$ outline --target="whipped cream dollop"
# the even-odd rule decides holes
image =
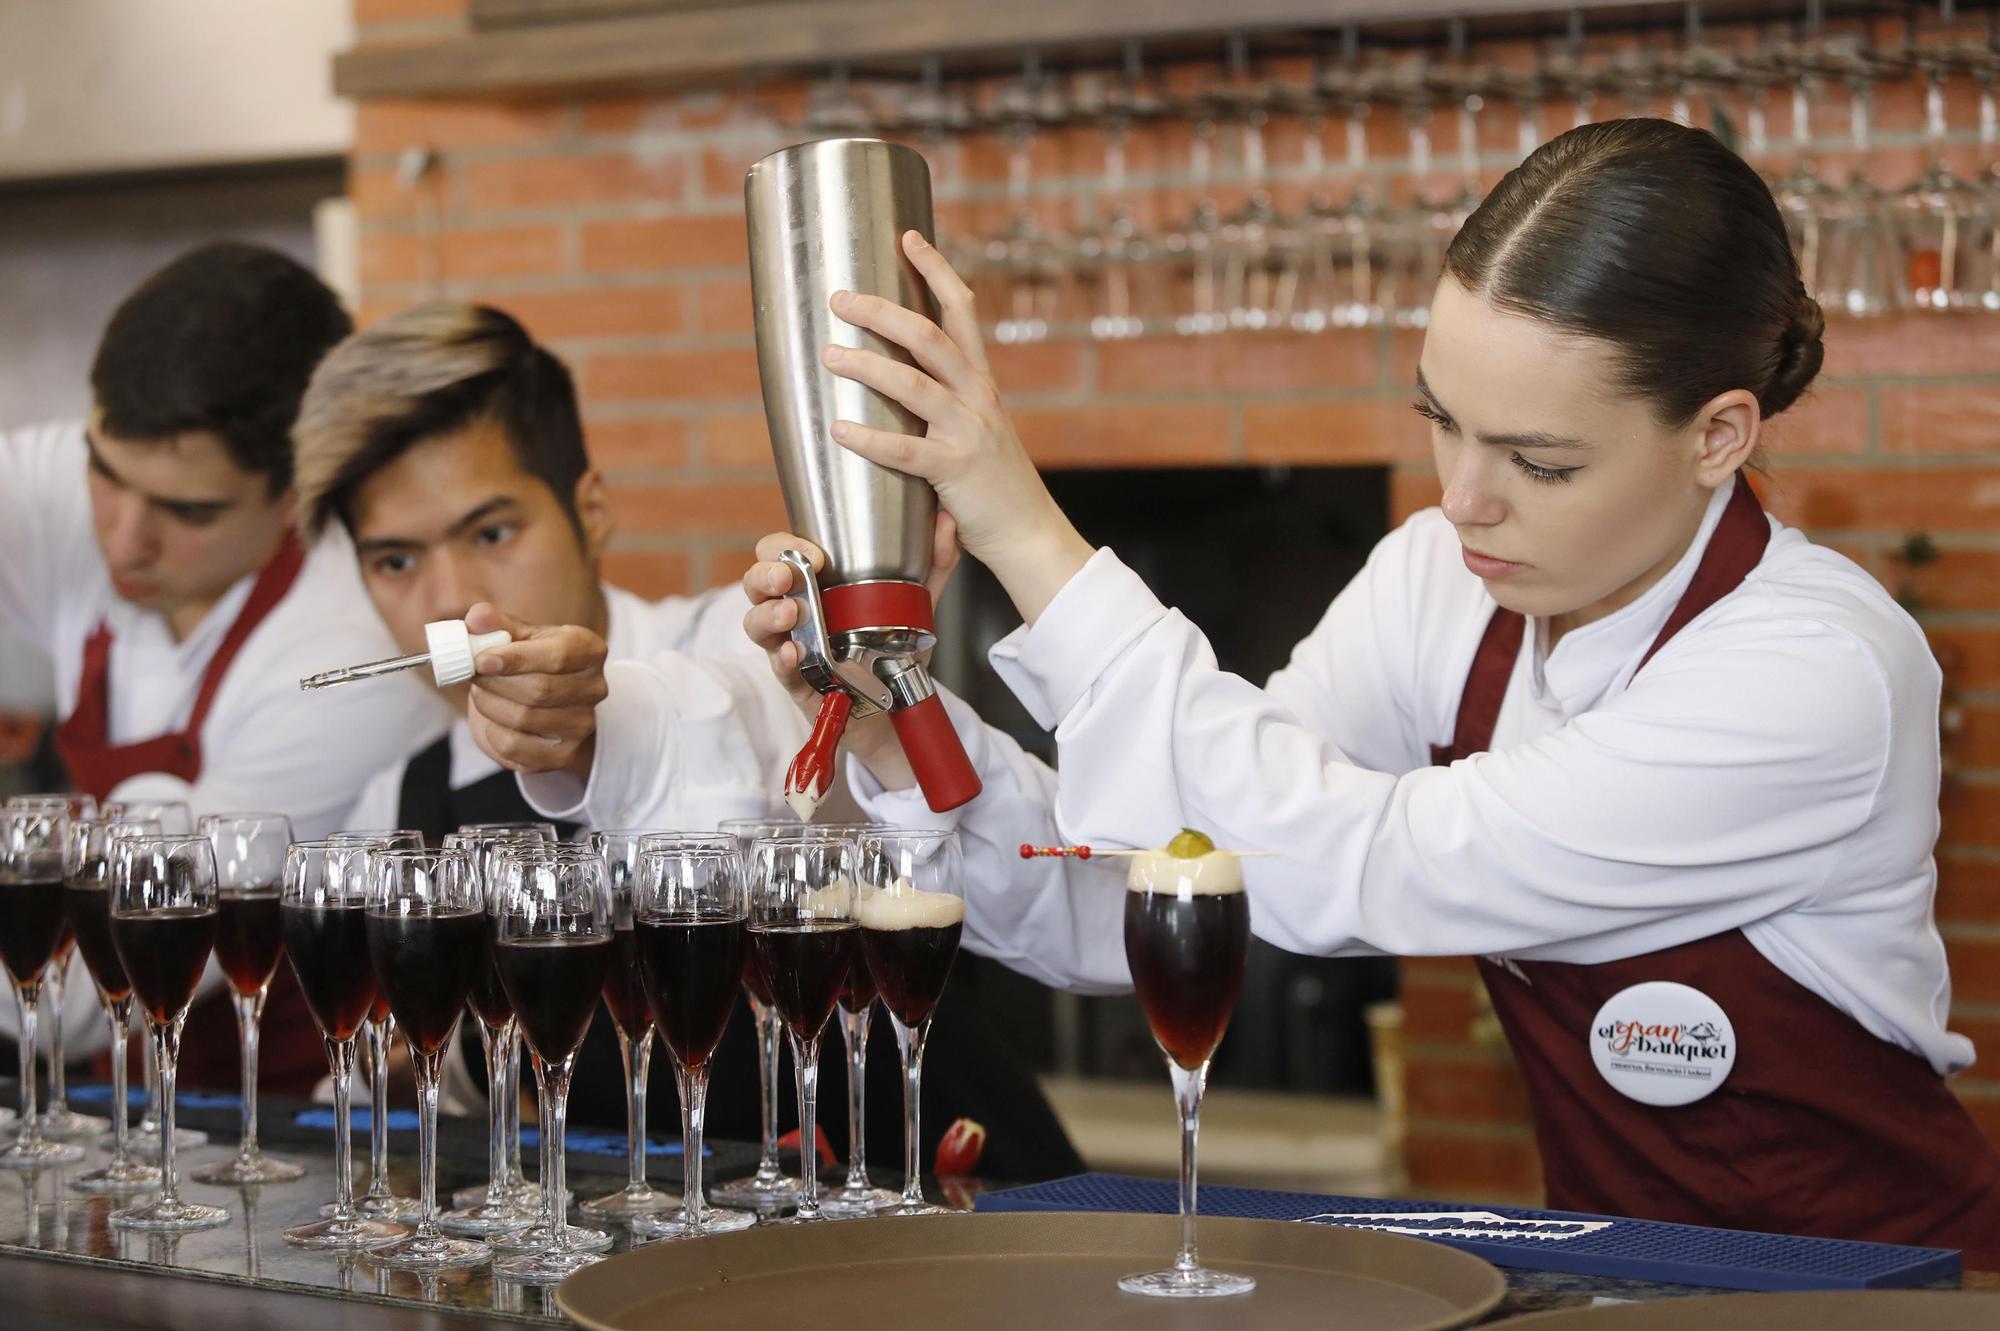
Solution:
[[[1182,858],[1161,850],[1144,851],[1130,857],[1127,882],[1128,890],[1141,893],[1159,893],[1180,896],[1225,895],[1243,892],[1244,884],[1238,855],[1234,851],[1218,849],[1196,857]]]
[[[950,893],[918,890],[908,877],[898,877],[892,885],[884,889],[864,888],[856,898],[855,917],[862,928],[885,931],[919,928],[943,928],[962,923],[965,911],[964,899]]]

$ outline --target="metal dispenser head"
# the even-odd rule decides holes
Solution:
[[[830,343],[872,350],[913,364],[902,348],[834,317],[828,300],[838,289],[877,295],[937,318],[928,288],[901,251],[901,236],[910,229],[934,238],[928,167],[919,152],[876,139],[829,139],[788,147],[753,164],[745,183],[756,337],[769,432],[792,529],[824,550],[828,565],[815,577],[802,554],[790,559],[800,585],[802,674],[825,698],[814,733],[787,778],[787,795],[807,814],[831,781],[834,748],[849,716],[888,712],[929,804],[941,812],[976,797],[981,786],[920,659],[936,641],[927,590],[937,498],[927,483],[856,456],[833,441],[830,427],[840,418],[900,433],[923,435],[925,424],[900,405],[858,382],[835,376],[822,363],[822,349]]]

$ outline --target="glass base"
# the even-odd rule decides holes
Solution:
[[[158,1167],[128,1160],[125,1164],[109,1164],[69,1180],[70,1187],[81,1192],[99,1194],[118,1194],[158,1190],[161,1185],[161,1174]]]
[[[942,1215],[955,1213],[952,1208],[924,1201],[902,1201],[899,1194],[899,1201],[879,1214],[890,1217]]]
[[[1120,1289],[1133,1294],[1157,1297],[1188,1298],[1223,1297],[1245,1294],[1255,1289],[1257,1281],[1252,1277],[1195,1267],[1187,1269],[1173,1268],[1122,1277],[1118,1283]]]
[[[153,1232],[177,1232],[213,1228],[227,1223],[230,1218],[229,1212],[220,1207],[177,1201],[157,1200],[151,1203],[112,1212],[107,1219],[112,1228]]]
[[[422,1205],[420,1199],[390,1194],[370,1194],[356,1199],[353,1210],[366,1218],[395,1221],[412,1220],[421,1215]],[[333,1215],[333,1207],[331,1203],[320,1212],[324,1215]]]
[[[553,1230],[547,1225],[538,1223],[527,1228],[493,1236],[487,1241],[494,1251],[512,1253],[541,1253],[549,1249],[554,1241]],[[567,1249],[580,1252],[603,1252],[612,1245],[611,1235],[603,1231],[568,1225],[565,1232]]]
[[[111,1127],[108,1118],[78,1113],[63,1106],[40,1116],[41,1134],[46,1138],[62,1141],[91,1136],[104,1131]]]
[[[521,1283],[538,1284],[558,1283],[577,1271],[605,1259],[601,1252],[570,1248],[561,1253],[550,1251],[519,1256],[494,1263],[493,1272],[496,1277]]]
[[[821,1199],[821,1209],[829,1216],[835,1218],[856,1218],[889,1212],[901,1202],[901,1193],[883,1188],[845,1186],[835,1192],[823,1195]]]
[[[797,1203],[800,1193],[800,1180],[778,1173],[767,1174],[761,1171],[757,1175],[712,1186],[707,1190],[708,1196],[719,1205],[764,1210]]]
[[[582,1212],[599,1218],[617,1221],[645,1215],[654,1215],[679,1209],[681,1198],[673,1194],[660,1191],[642,1183],[609,1195],[584,1202],[579,1208]]]
[[[260,1152],[247,1158],[239,1155],[227,1161],[206,1165],[192,1171],[188,1177],[203,1184],[237,1186],[289,1181],[304,1177],[306,1170],[295,1164]]]
[[[439,1228],[448,1233],[481,1237],[522,1230],[534,1225],[539,1217],[538,1209],[509,1202],[497,1204],[484,1204],[456,1209],[439,1216]]]
[[[406,1236],[409,1232],[405,1227],[386,1221],[351,1215],[343,1219],[337,1217],[295,1226],[282,1231],[282,1237],[289,1243],[303,1248],[326,1250],[358,1250],[380,1245]]]
[[[635,1238],[669,1240],[695,1238],[747,1229],[758,1223],[758,1217],[754,1212],[711,1206],[704,1210],[701,1229],[697,1232],[688,1227],[682,1208],[677,1207],[668,1214],[635,1218],[629,1225]]]
[[[11,1126],[18,1120],[18,1114],[15,1109],[7,1107],[0,1107],[0,1130]]]
[[[128,1148],[132,1154],[148,1159],[155,1159],[159,1156],[160,1127],[156,1122],[150,1125],[135,1125],[130,1129]],[[207,1133],[195,1129],[176,1128],[175,1145],[177,1151],[193,1149],[208,1144],[209,1138]],[[109,1134],[99,1139],[101,1145],[110,1146]]]
[[[364,1251],[362,1260],[374,1266],[405,1270],[434,1271],[468,1268],[484,1264],[492,1258],[492,1251],[486,1244],[475,1240],[434,1235],[412,1234],[396,1242]]]
[[[18,1141],[0,1152],[0,1168],[16,1170],[38,1170],[81,1160],[84,1155],[83,1148],[78,1145],[44,1140],[33,1144],[25,1144]]]
[[[494,1201],[490,1185],[479,1185],[459,1189],[451,1195],[451,1206],[461,1209],[487,1205]],[[540,1207],[540,1189],[538,1184],[523,1180],[504,1191],[498,1200],[523,1205],[532,1209]]]

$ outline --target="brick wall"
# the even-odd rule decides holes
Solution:
[[[756,536],[783,524],[758,398],[741,214],[741,174],[752,160],[793,139],[806,89],[790,82],[729,91],[513,105],[488,102],[368,102],[360,106],[350,188],[362,219],[363,320],[431,295],[477,298],[510,309],[578,371],[593,453],[615,482],[620,529],[606,573],[645,594],[695,589],[736,577]],[[1956,979],[1954,1022],[1988,1057],[1958,1088],[1989,1133],[2000,1139],[2000,393],[2000,315],[1912,316],[1831,325],[1826,374],[1811,399],[1776,423],[1768,499],[1781,516],[1850,554],[1914,603],[1947,668],[1947,736],[1938,908]],[[1098,344],[1073,339],[992,350],[995,370],[1034,456],[1046,466],[1387,462],[1397,519],[1437,499],[1422,427],[1406,409],[1419,336],[1375,330]],[[1473,970],[1465,960],[1414,960],[1405,965],[1412,1187],[1471,1198],[1532,1196],[1538,1178],[1523,1100],[1505,1051],[1482,1039]],[[996,231],[1008,217],[1005,152],[978,140],[936,154],[940,232]],[[1074,225],[1104,167],[1103,137],[1077,130],[1040,135],[1033,148],[1036,207],[1048,225]],[[1184,133],[1141,134],[1130,146],[1131,204],[1145,225],[1183,215],[1191,200]],[[419,41],[463,28],[465,0],[355,0],[362,41]],[[1900,185],[1920,164],[1917,90],[1896,85],[1879,98],[1875,180]],[[1278,122],[1268,144],[1280,209],[1298,206],[1307,188],[1287,170],[1298,151],[1297,127]],[[1385,110],[1368,125],[1373,159],[1392,171],[1407,147],[1407,125]],[[1503,170],[1517,129],[1504,105],[1480,121],[1489,176]],[[436,163],[412,189],[397,184],[397,157],[411,147],[433,150]],[[1971,88],[1952,88],[1951,123],[1972,124]],[[1435,160],[1453,161],[1453,125],[1439,116]],[[1960,143],[1950,165],[1969,175],[1988,164]],[[1847,125],[1838,106],[1820,113],[1822,135]],[[1214,189],[1225,212],[1242,201],[1241,187]],[[1921,533],[1935,558],[1902,557]],[[1550,106],[1544,125],[1570,124],[1570,108]],[[1771,131],[1790,133],[1780,104]]]

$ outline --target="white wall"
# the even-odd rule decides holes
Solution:
[[[331,56],[352,43],[351,0],[0,0],[0,180],[344,154],[351,138],[352,108],[331,93]]]

